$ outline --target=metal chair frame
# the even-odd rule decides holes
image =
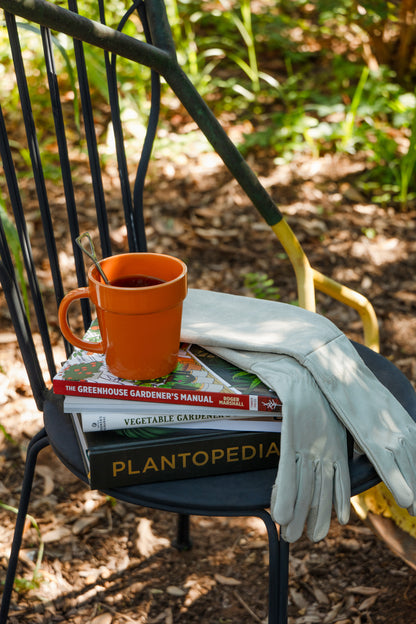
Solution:
[[[57,305],[65,293],[53,229],[53,217],[49,203],[20,45],[16,16],[40,25],[61,170],[64,196],[78,284],[85,285],[86,279],[82,255],[75,241],[80,232],[63,116],[55,65],[51,30],[73,37],[85,134],[88,150],[102,256],[111,255],[112,250],[83,43],[92,45],[104,51],[111,116],[113,123],[123,209],[130,251],[146,251],[142,204],[143,188],[158,119],[160,92],[159,77],[163,77],[190,114],[261,215],[272,228],[291,259],[297,279],[300,305],[313,310],[315,305],[315,287],[357,309],[363,321],[365,343],[377,351],[378,345],[377,325],[373,309],[366,299],[311,268],[301,247],[279,210],[178,64],[163,0],[136,0],[121,21],[119,30],[106,27],[103,2],[99,0],[101,24],[78,14],[76,0],[69,0],[68,10],[45,0],[0,0],[0,6],[4,9],[33,173]],[[274,471],[258,471],[241,475],[206,478],[187,483],[170,482],[168,495],[162,484],[150,490],[144,486],[109,490],[110,495],[140,505],[162,509],[178,514],[177,548],[190,546],[189,515],[258,516],[266,526],[269,542],[269,624],[285,624],[287,620],[288,564],[289,546],[279,537],[278,530],[267,510]],[[37,407],[44,413],[45,427],[31,441],[28,448],[21,497],[0,613],[0,624],[6,624],[38,453],[49,444],[67,467],[82,480],[87,481],[79,455],[66,449],[71,432],[62,412],[62,406],[44,381],[5,231],[0,224],[0,279],[13,322]],[[137,170],[133,192],[130,187],[118,98],[116,67],[117,55],[151,68],[152,103],[147,132]],[[10,200],[19,237],[30,290],[50,376],[56,374],[56,366],[34,260],[5,119],[0,107],[0,152]],[[416,401],[410,384],[393,366],[368,348],[357,345],[364,358],[416,418]],[[351,471],[353,493],[361,492],[378,483],[379,478],[365,457],[351,456]],[[119,32],[133,11],[138,11],[147,41],[142,41]],[[218,494],[221,490],[237,492],[241,499],[228,503]],[[88,327],[92,316],[87,304],[82,306],[84,326]],[[205,488],[211,493],[206,502],[198,501],[197,490]],[[68,356],[72,348],[67,343],[66,351]],[[250,497],[244,494],[250,484]],[[189,501],[183,503],[189,488]],[[62,446],[62,438],[69,435]]]

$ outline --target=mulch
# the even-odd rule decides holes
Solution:
[[[63,467],[49,448],[40,454],[30,508],[36,527],[28,521],[18,573],[18,591],[13,594],[10,624],[59,622],[100,624],[159,623],[248,624],[267,621],[268,569],[267,533],[260,519],[195,517],[191,518],[192,550],[179,552],[172,545],[176,532],[176,517],[165,512],[134,507],[89,490]],[[413,276],[416,263],[416,228],[414,212],[402,213],[370,203],[354,186],[355,175],[366,166],[362,160],[330,156],[277,168],[267,159],[260,158],[252,164],[296,233],[314,267],[366,295],[374,305],[380,324],[382,351],[416,384],[416,283]],[[191,286],[252,295],[246,284],[247,273],[265,274],[273,279],[282,301],[293,302],[297,297],[293,272],[278,241],[212,152],[174,162],[153,162],[145,199],[149,250],[175,254],[188,262]],[[411,624],[415,621],[416,577],[414,569],[394,554],[372,528],[352,513],[350,522],[342,528],[335,518],[327,538],[313,545],[304,536],[290,548],[289,624]],[[0,391],[2,407],[0,449],[0,501],[12,507],[18,504],[25,449],[30,438],[41,426],[41,417],[36,411],[4,303],[0,308]],[[356,312],[320,294],[317,298],[318,311],[330,317],[350,337],[362,341],[362,325]],[[14,512],[0,508],[0,578],[4,576],[13,529]],[[116,200],[110,205],[112,234],[117,251],[124,250],[126,241]],[[71,258],[65,228],[61,227],[60,256]],[[32,578],[40,542],[45,548],[36,584]],[[51,302],[47,318],[58,337],[56,312]],[[88,225],[92,201],[85,192],[83,214]],[[45,266],[45,283],[50,278]],[[68,271],[68,288],[72,287]]]

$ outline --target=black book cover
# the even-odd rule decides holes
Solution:
[[[130,485],[247,471],[277,467],[279,458],[280,433],[218,430],[187,430],[174,427],[163,427],[132,429],[89,433],[82,431],[79,415],[73,414],[74,424],[92,489],[103,489]]]

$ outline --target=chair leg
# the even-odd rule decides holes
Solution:
[[[264,521],[268,533],[269,551],[269,609],[268,624],[287,624],[288,587],[289,549],[289,544],[279,537],[276,525],[267,511],[259,511],[256,515]]]
[[[5,582],[0,612],[0,624],[6,624],[9,610],[15,576],[22,539],[26,516],[31,493],[37,457],[40,450],[47,446],[49,442],[45,429],[43,429],[33,437],[28,446],[23,480],[19,505],[15,526],[14,535],[9,560]]]
[[[192,548],[192,541],[190,538],[190,516],[187,514],[178,513],[177,518],[177,534],[176,541],[172,543],[176,549],[180,551],[189,550]]]
[[[288,617],[288,603],[289,581],[289,543],[280,538],[280,585],[279,583],[280,599],[279,612],[281,624],[286,624]]]

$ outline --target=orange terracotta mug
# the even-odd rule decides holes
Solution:
[[[91,352],[104,353],[109,370],[116,376],[126,379],[151,379],[169,374],[176,366],[179,347],[182,312],[182,304],[187,292],[187,267],[181,260],[167,255],[143,252],[122,254],[106,258],[99,263],[110,283],[106,284],[95,266],[91,267],[88,273],[88,286],[73,290],[64,297],[59,308],[59,325],[64,336],[72,345]],[[75,336],[68,324],[68,308],[73,301],[88,297],[95,306],[102,340],[97,343],[87,342]]]

